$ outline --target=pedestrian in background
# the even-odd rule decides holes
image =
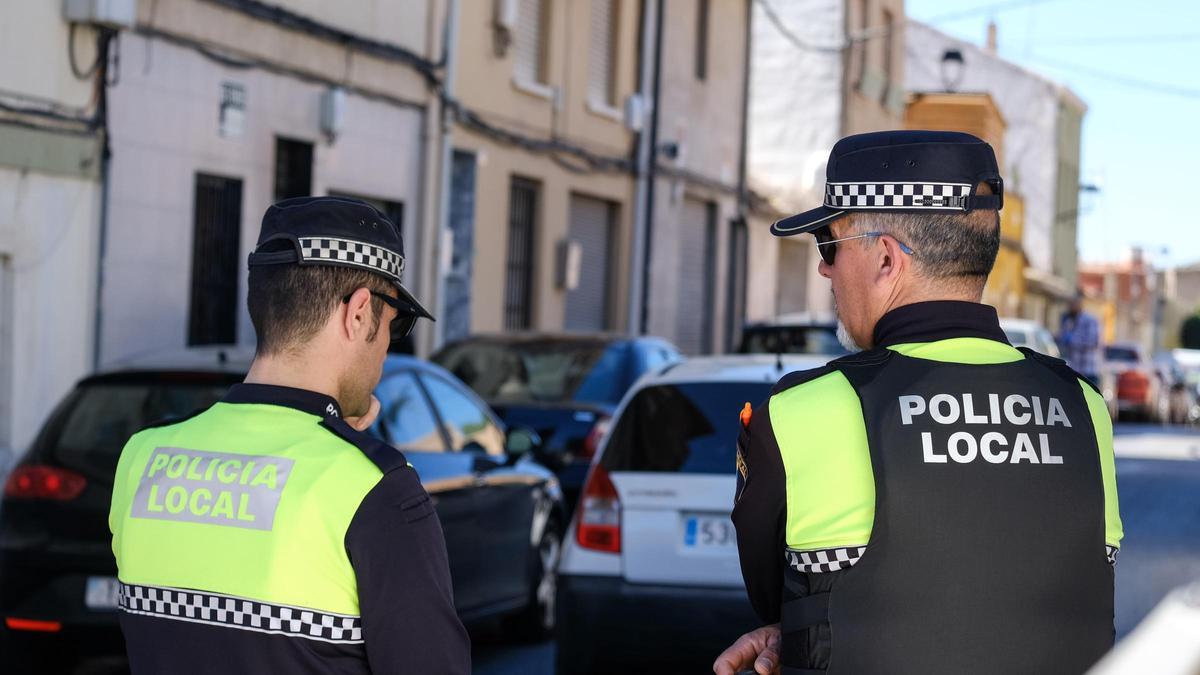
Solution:
[[[1097,319],[1083,309],[1084,294],[1079,290],[1074,297],[1068,310],[1061,317],[1059,333],[1056,338],[1064,359],[1069,365],[1095,385],[1099,386],[1099,372],[1100,350],[1099,325]]]
[[[257,334],[257,353],[246,380],[205,412],[138,432],[126,445],[118,463],[109,520],[118,569],[121,622],[133,674],[467,674],[470,670],[470,643],[455,611],[443,532],[429,496],[401,452],[364,433],[378,414],[380,403],[371,395],[380,380],[389,342],[407,336],[418,318],[433,318],[402,285],[403,245],[398,229],[381,212],[358,200],[324,197],[285,200],[267,209],[256,250],[249,257],[248,309]]]
[[[742,419],[733,517],[743,575],[752,605],[766,626],[744,636],[717,659],[713,670],[722,675],[746,669],[790,675],[1083,673],[1113,645],[1113,559],[1122,537],[1115,483],[1111,425],[1102,395],[1060,360],[1010,346],[993,309],[980,301],[998,251],[1003,186],[991,147],[972,135],[944,132],[894,131],[851,136],[836,143],[829,158],[824,206],[777,222],[771,230],[780,237],[812,232],[821,256],[820,273],[831,280],[843,335],[865,351],[781,379],[766,402]]]

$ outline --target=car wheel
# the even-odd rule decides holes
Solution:
[[[527,606],[507,624],[510,634],[515,638],[530,642],[539,642],[549,639],[555,629],[557,614],[556,600],[558,593],[558,565],[562,547],[562,536],[560,527],[552,520],[547,525],[539,541],[532,558],[530,574],[530,594]]]

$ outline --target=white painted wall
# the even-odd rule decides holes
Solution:
[[[0,318],[10,329],[11,359],[6,366],[10,379],[0,378],[0,417],[8,417],[8,437],[0,437],[0,446],[8,445],[20,453],[33,438],[45,418],[78,379],[90,370],[98,200],[98,183],[84,179],[55,176],[0,166],[0,255],[9,257],[11,288],[8,294],[11,305],[0,304],[0,311],[11,311]]]
[[[957,90],[963,92],[985,92],[991,95],[1006,123],[1002,173],[1007,190],[1021,194],[1025,203],[1024,246],[1031,267],[1051,273],[1054,243],[1052,230],[1055,218],[1057,154],[1056,127],[1059,101],[1062,94],[1060,85],[969,43],[958,40],[918,22],[910,21],[907,25],[906,73],[910,92],[941,91],[946,88],[941,75],[940,60],[946,49],[955,48],[961,50],[965,63],[962,80]]]
[[[405,237],[410,259],[414,258],[420,190],[422,111],[347,95],[344,128],[332,146],[319,135],[318,102],[324,87],[257,70],[232,69],[212,62],[192,50],[136,35],[123,35],[121,80],[110,92],[113,159],[109,242],[103,303],[102,362],[149,352],[176,349],[186,346],[191,276],[194,182],[197,171],[243,180],[242,233],[240,259],[238,344],[253,345],[254,336],[245,307],[246,257],[255,244],[262,216],[273,197],[275,138],[281,136],[314,142],[313,192],[318,195],[337,190],[405,203]],[[220,85],[227,80],[245,85],[247,102],[243,135],[235,139],[219,136]],[[409,279],[416,279],[415,258],[405,271]]]

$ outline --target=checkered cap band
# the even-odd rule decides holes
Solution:
[[[306,262],[328,261],[365,268],[383,274],[400,283],[405,264],[404,257],[387,249],[359,241],[347,239],[327,237],[299,238],[302,258]]]
[[[1110,565],[1115,565],[1117,555],[1120,549],[1114,546],[1107,545],[1105,546],[1106,556],[1107,560]]]
[[[936,183],[895,182],[891,183],[826,183],[825,203],[826,207],[841,209],[904,209],[965,210],[967,197],[971,194],[972,185],[953,183]]]
[[[121,583],[119,587],[118,603],[121,610],[133,614],[198,623],[340,644],[359,644],[364,643],[360,617],[322,612],[315,610],[274,604],[227,595],[164,587],[132,585]]]
[[[861,557],[866,550],[865,546],[860,547],[847,547],[805,551],[786,550],[786,554],[789,565],[799,572],[804,573],[821,573],[832,572],[853,566]]]

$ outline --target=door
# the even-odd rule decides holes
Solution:
[[[486,576],[479,589],[479,602],[488,605],[524,597],[528,587],[528,559],[531,549],[530,534],[533,516],[533,484],[518,471],[507,465],[504,449],[504,435],[484,405],[460,386],[438,375],[423,373],[422,379],[434,403],[452,446],[465,457],[474,459],[476,491],[475,496],[479,532],[476,544],[476,559],[488,562],[479,566]]]
[[[565,325],[566,330],[596,332],[603,331],[609,328],[610,254],[614,205],[606,201],[572,194],[570,206],[569,238],[580,246],[582,252],[578,286],[567,294]]]
[[[475,154],[455,149],[452,156],[449,219],[449,226],[454,240],[450,268],[447,274],[445,286],[446,299],[439,317],[439,322],[444,322],[443,341],[448,342],[464,338],[470,333],[470,309],[473,260],[476,167]]]
[[[706,354],[712,351],[714,256],[716,235],[715,204],[685,197],[682,213],[683,218],[677,243],[679,250],[680,271],[676,321],[676,343],[683,353],[690,355]]]
[[[188,345],[231,344],[236,343],[236,324],[238,305],[238,283],[240,228],[242,201],[242,180],[202,174],[197,174],[195,178],[193,247],[188,338]]]
[[[478,534],[474,498],[474,479],[470,458],[458,453],[448,451],[445,438],[427,397],[411,371],[401,371],[384,377],[375,391],[382,408],[375,428],[389,443],[403,452],[416,471],[434,503],[445,536],[456,606],[462,608],[467,607],[478,584],[479,569],[476,540]]]

